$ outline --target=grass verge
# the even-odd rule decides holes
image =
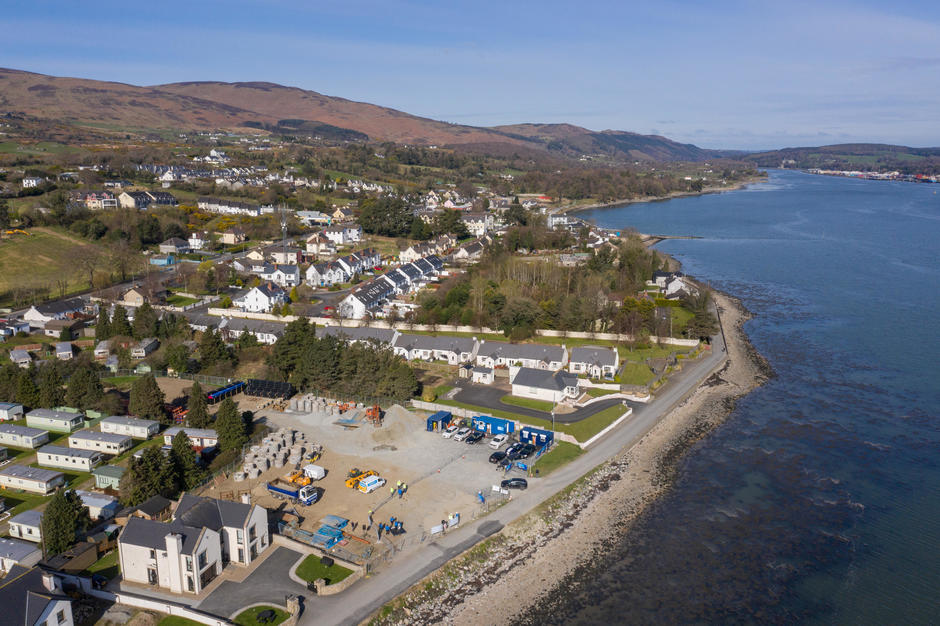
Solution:
[[[247,609],[235,617],[234,623],[243,626],[275,626],[287,620],[289,616],[284,610],[271,606],[259,606]],[[275,618],[267,622],[260,622],[257,618],[260,613],[267,610],[271,610],[275,612]]]
[[[534,468],[539,471],[539,476],[544,477],[560,467],[570,462],[582,454],[583,450],[580,447],[568,442],[558,441],[550,451],[537,459]]]
[[[500,402],[511,405],[550,413],[554,407],[554,403],[542,400],[519,397],[508,394],[501,397]]]
[[[313,582],[318,579],[325,579],[328,585],[337,583],[343,580],[353,573],[351,570],[336,564],[329,566],[323,565],[320,561],[320,557],[315,555],[308,555],[298,567],[296,571],[297,576],[308,582]]]

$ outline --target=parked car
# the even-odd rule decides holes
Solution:
[[[459,427],[455,425],[451,425],[442,432],[442,438],[451,438],[454,434],[458,432]]]
[[[467,427],[464,427],[459,429],[453,437],[454,441],[463,441],[471,434],[471,429]]]
[[[489,443],[490,447],[497,450],[501,447],[508,441],[509,437],[507,434],[497,434]]]
[[[478,431],[473,431],[475,432],[470,433],[466,439],[466,444],[476,444],[484,438],[484,434]]]
[[[523,445],[522,443],[515,443],[507,449],[506,454],[507,454],[507,458],[512,459],[518,458]]]
[[[496,451],[490,455],[489,460],[490,463],[497,464],[506,458],[506,453],[503,451]]]
[[[519,458],[525,459],[530,457],[536,451],[536,447],[532,444],[525,443],[519,450]]]
[[[502,489],[518,489],[523,490],[527,489],[527,481],[523,478],[516,477],[502,480],[500,484]]]

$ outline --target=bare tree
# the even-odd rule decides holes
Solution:
[[[89,286],[94,288],[94,275],[100,262],[100,255],[97,249],[92,246],[84,246],[75,254],[75,262],[80,271],[87,273]]]

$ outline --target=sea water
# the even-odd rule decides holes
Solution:
[[[739,298],[755,317],[744,326],[755,346],[769,361],[777,376],[739,402],[727,421],[682,457],[675,486],[640,517],[637,524],[602,555],[551,594],[557,600],[531,613],[526,621],[572,623],[800,622],[851,624],[940,624],[940,185],[855,180],[771,170],[768,181],[733,192],[600,209],[580,214],[601,226],[672,235],[695,235],[702,239],[665,241],[658,248],[682,261],[684,271]]]

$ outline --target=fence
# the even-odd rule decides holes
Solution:
[[[150,374],[156,377],[172,377],[187,380],[192,380],[198,382],[202,385],[223,386],[230,384],[234,379],[216,376],[211,376],[199,374],[179,373],[175,372],[171,374],[164,370],[147,372],[138,372],[137,370],[117,369],[108,377],[141,377]]]

